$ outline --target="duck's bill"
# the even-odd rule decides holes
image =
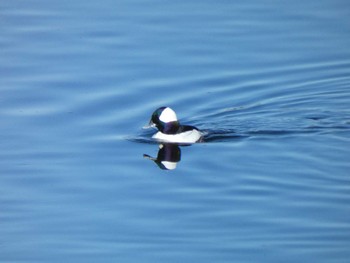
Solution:
[[[153,160],[151,161],[156,161],[157,159],[147,154],[143,154],[143,157],[146,159]]]
[[[151,120],[148,125],[143,126],[143,130],[144,129],[154,128],[156,125],[151,121],[153,120]]]

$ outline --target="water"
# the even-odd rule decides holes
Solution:
[[[6,1],[0,4],[0,186],[0,262],[320,262],[348,262],[350,242],[349,204],[350,198],[350,35],[349,10],[347,1],[307,1],[252,1],[246,2],[218,1],[150,1],[101,1],[94,3],[79,1]],[[177,158],[172,170],[165,170],[143,155],[157,157],[160,145],[151,141],[151,133],[142,129],[156,108],[165,105],[173,107],[183,123],[194,125],[207,132],[205,143],[176,147],[163,146],[163,150]]]

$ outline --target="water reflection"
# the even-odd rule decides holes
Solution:
[[[159,144],[159,148],[157,157],[155,158],[147,154],[144,154],[143,157],[153,161],[157,164],[160,169],[167,170],[172,170],[176,169],[178,161],[179,163],[181,159],[181,150],[178,144],[170,143],[161,143],[163,144]]]

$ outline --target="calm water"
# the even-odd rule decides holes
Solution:
[[[98,1],[94,3],[83,1],[1,1],[0,7],[0,262],[349,262],[350,250],[350,7],[348,1],[321,0],[299,1]],[[151,132],[142,130],[154,109],[165,105],[173,107],[183,123],[195,125],[207,132],[205,143],[188,146],[164,145],[159,154],[173,155],[177,164],[174,170],[163,170],[160,161],[149,160],[142,155],[157,157],[160,146],[150,140]]]

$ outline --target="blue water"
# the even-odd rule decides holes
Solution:
[[[0,9],[0,262],[350,262],[350,12],[348,0],[273,1],[94,1],[28,1],[1,1]],[[151,140],[151,133],[142,129],[155,109],[161,106],[172,106],[181,121],[206,131],[205,142],[189,146],[161,148],[177,157],[174,170],[165,170],[143,155],[157,157],[160,146]]]

